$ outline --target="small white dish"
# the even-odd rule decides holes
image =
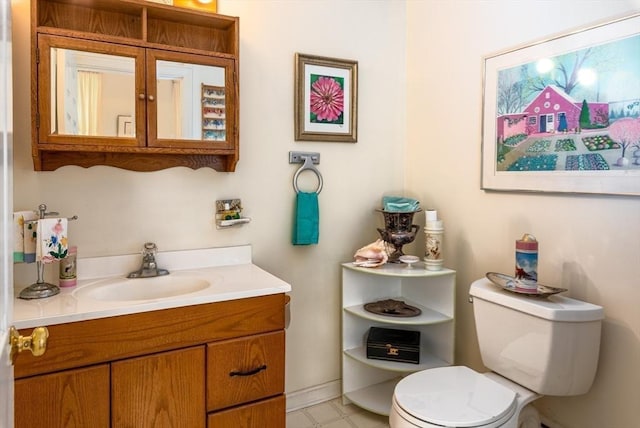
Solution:
[[[419,261],[419,257],[411,255],[403,255],[398,258],[398,260],[407,265],[407,268],[411,268],[413,264]]]

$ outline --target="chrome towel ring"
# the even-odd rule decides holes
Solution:
[[[314,165],[314,163],[319,163],[319,153],[294,152],[290,152],[290,163],[304,163],[295,173],[293,177],[293,187],[297,194],[300,190],[297,183],[300,173],[306,170],[309,170],[315,174],[318,180],[318,187],[315,192],[316,194],[320,193],[323,187],[323,178],[319,170]]]

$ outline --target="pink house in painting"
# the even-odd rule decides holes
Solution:
[[[538,133],[567,132],[574,132],[580,128],[579,121],[582,103],[575,100],[558,87],[549,84],[536,97],[521,113],[502,115],[497,118],[497,136],[499,140],[503,141],[511,136],[524,133],[528,135]],[[609,119],[609,107],[607,103],[588,103],[591,123],[595,125],[607,126]]]

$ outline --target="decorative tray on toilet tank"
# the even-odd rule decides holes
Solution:
[[[526,290],[525,292],[526,287],[518,286],[522,281],[514,277],[499,273],[489,272],[485,275],[491,282],[505,290],[519,294],[535,297],[547,297],[551,295],[567,291],[567,289],[548,286],[537,283],[537,288],[533,290]]]

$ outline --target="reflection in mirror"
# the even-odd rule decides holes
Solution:
[[[156,64],[157,88],[157,134],[159,139],[172,139],[195,140],[210,139],[204,133],[203,113],[210,102],[215,102],[217,110],[224,111],[224,91],[219,100],[211,100],[203,94],[204,86],[215,86],[225,88],[225,69],[222,67],[158,60]],[[223,138],[215,138],[223,141],[227,139],[223,128],[217,132]],[[219,123],[224,123],[224,116],[220,115]]]
[[[125,135],[122,125],[119,127],[119,116],[135,118],[135,58],[51,47],[51,133],[63,135],[114,136],[135,137],[135,123],[130,123]]]

